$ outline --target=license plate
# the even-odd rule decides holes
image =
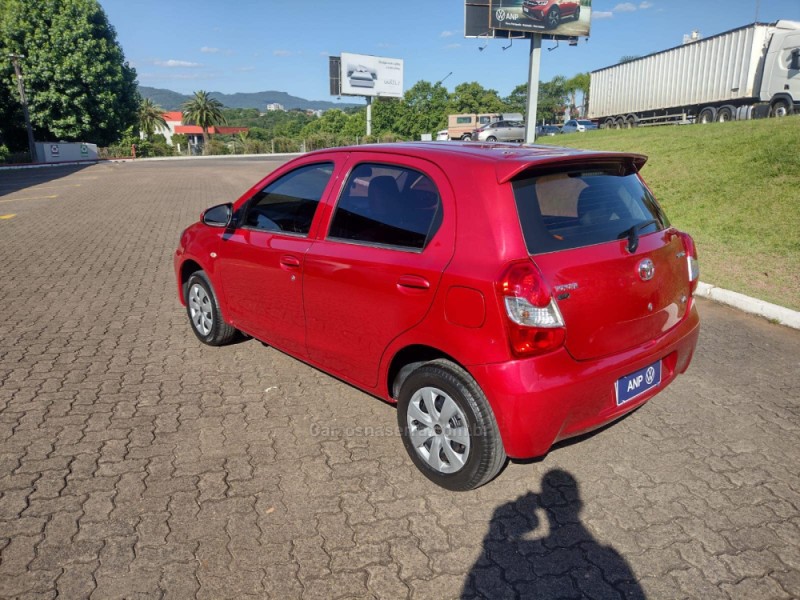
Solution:
[[[657,386],[661,383],[661,361],[656,362],[637,371],[621,378],[615,383],[616,393],[616,402],[617,406],[624,404]]]

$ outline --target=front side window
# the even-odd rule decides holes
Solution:
[[[419,250],[424,248],[438,229],[442,219],[441,210],[441,200],[436,186],[428,176],[416,170],[398,166],[364,163],[355,167],[347,181],[334,213],[329,233],[329,238]]]
[[[635,227],[639,236],[669,227],[669,222],[654,198],[636,174],[620,174],[612,169],[604,170],[599,169],[552,173],[518,179],[512,183],[521,225],[528,250],[532,254],[549,252],[603,243],[627,237],[631,229]]]
[[[457,117],[456,119],[456,123],[459,124],[471,124],[472,122],[472,117]]]
[[[254,195],[250,201],[245,216],[244,225],[256,229],[307,235],[309,231],[315,212],[333,172],[334,163],[319,163],[298,168],[284,175]]]

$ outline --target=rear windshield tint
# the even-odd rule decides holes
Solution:
[[[515,199],[523,233],[529,253],[538,254],[598,244],[627,237],[630,228],[652,220],[656,222],[638,230],[640,236],[669,227],[666,217],[651,194],[635,174],[619,175],[609,171],[581,170],[577,171],[551,173],[519,179],[513,182]]]

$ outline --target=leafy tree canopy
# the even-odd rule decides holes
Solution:
[[[126,61],[113,29],[97,0],[68,0],[50,1],[4,0],[0,5],[0,49],[3,55],[0,85],[6,89],[0,94],[0,112],[5,95],[18,100],[10,66],[5,58],[9,52],[26,56],[21,62],[35,137],[40,140],[51,139],[92,142],[105,146],[119,139],[122,131],[136,123],[139,100],[136,84],[136,72]],[[15,120],[13,124],[0,122],[0,129],[25,127]]]

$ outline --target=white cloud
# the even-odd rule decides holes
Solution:
[[[640,2],[639,7],[640,9],[645,10],[653,7],[655,5],[651,2],[645,1]]]
[[[445,49],[456,49],[461,47],[461,44],[459,43],[450,43],[452,44],[447,44],[445,47]]]
[[[211,53],[209,54],[217,53],[221,50],[220,49],[215,47],[209,47],[205,46],[200,49],[200,52],[205,53]]]
[[[180,60],[170,59],[165,61],[159,60],[155,60],[154,64],[158,66],[170,68],[193,68],[202,67],[202,64],[188,61]]]
[[[612,18],[613,16],[613,12],[609,11],[593,11],[591,17],[592,15],[592,19],[605,19]]]
[[[629,2],[617,4],[614,8],[612,12],[631,12],[636,11],[637,8],[635,4]]]
[[[283,49],[273,50],[273,55],[279,57],[285,57],[292,56],[293,52]]]
[[[440,37],[445,38],[450,37],[454,35],[454,32],[452,31],[442,31],[440,35]]]

